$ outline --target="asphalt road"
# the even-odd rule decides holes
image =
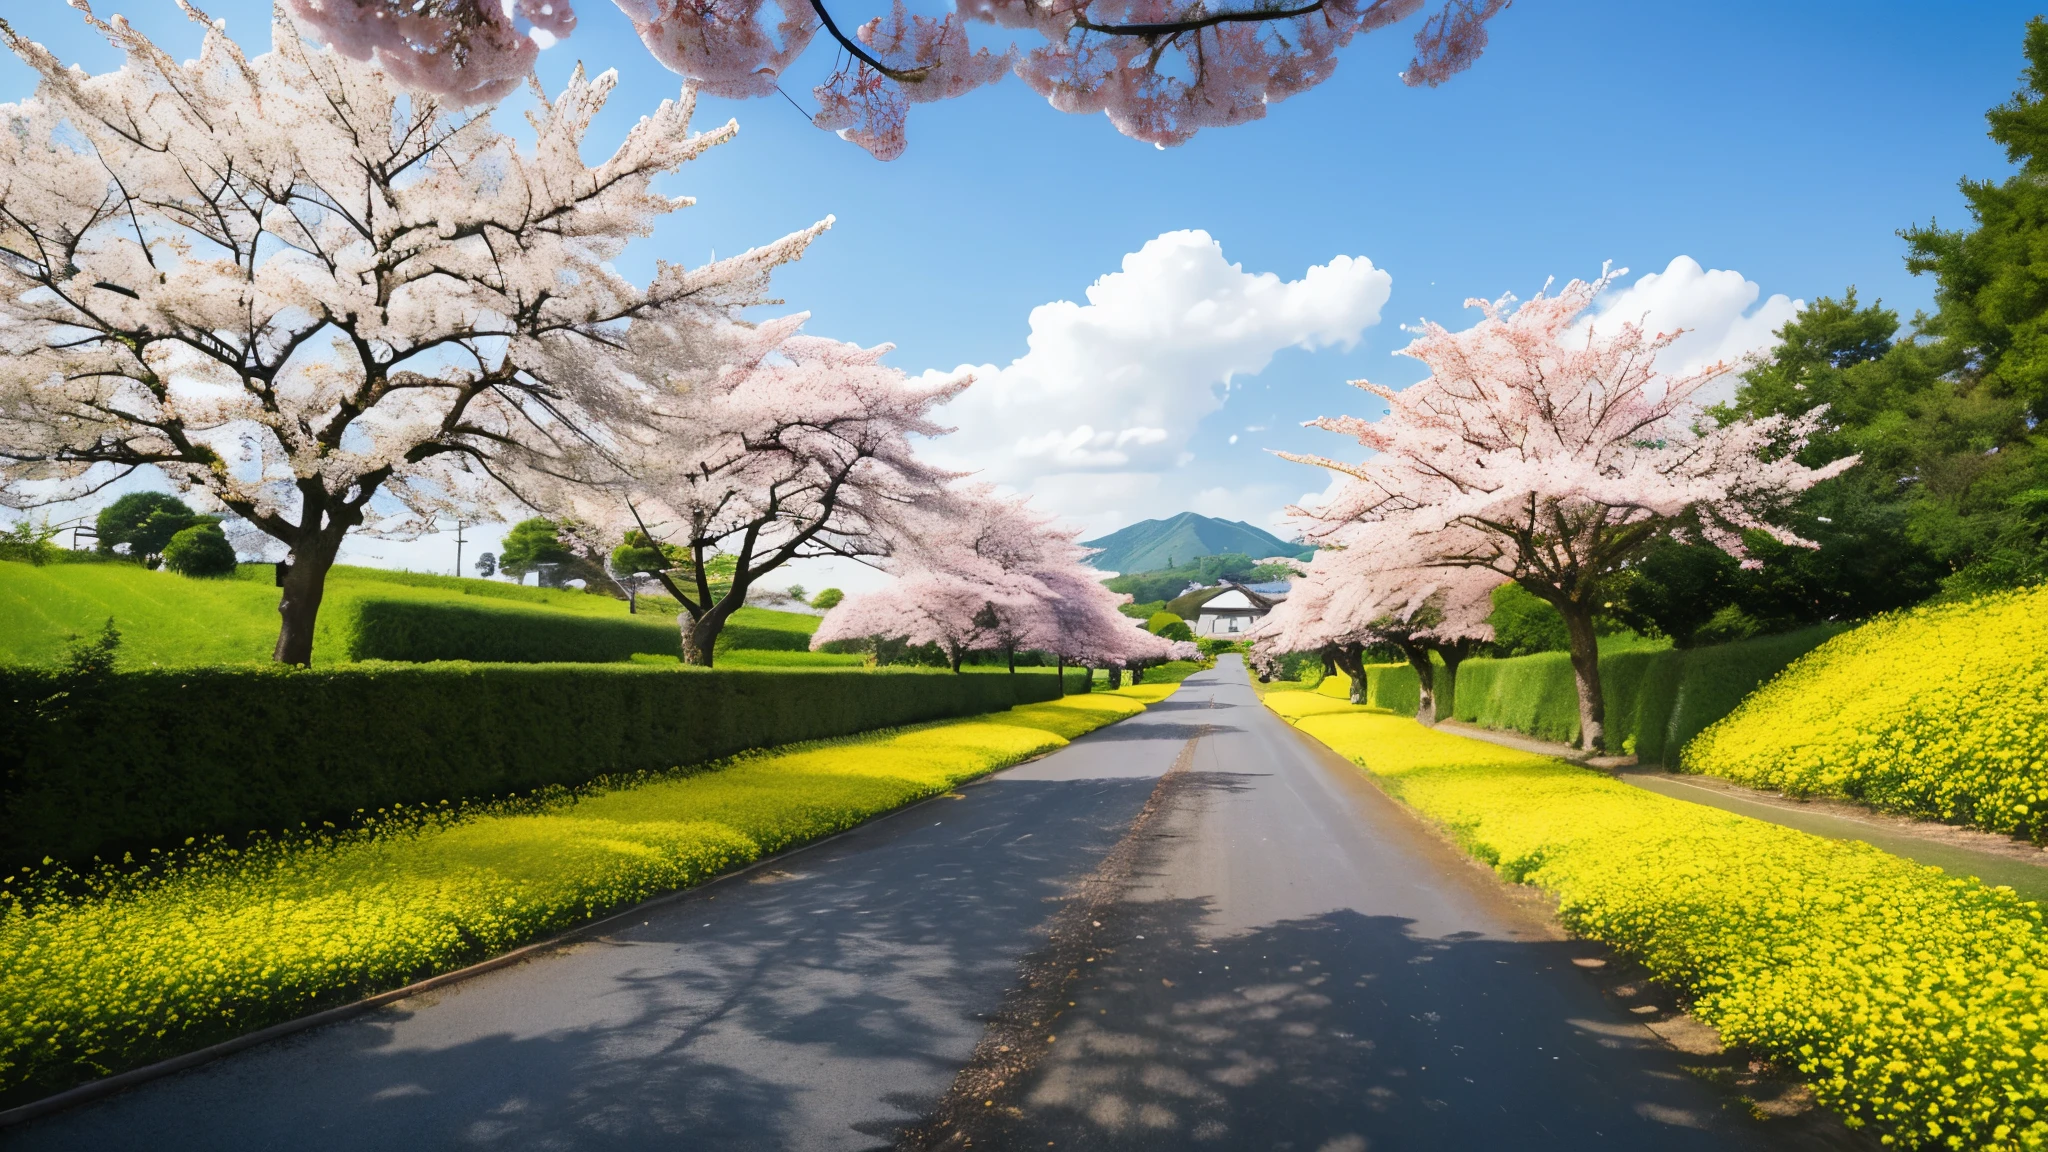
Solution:
[[[1315,1152],[1489,1147],[1744,1148],[1759,1138],[1571,963],[1585,948],[1554,939],[1539,920],[1340,761],[1260,707],[1234,658],[1144,714],[1078,740],[1071,747],[657,909],[639,926],[214,1063],[0,1135],[10,1149],[534,1148],[851,1149],[883,1147],[935,1107],[973,1053],[1066,894],[1118,844],[1177,755],[1193,754],[1141,834],[1138,869],[1076,964],[1054,1043],[966,1125],[976,1146],[1297,1148]]]

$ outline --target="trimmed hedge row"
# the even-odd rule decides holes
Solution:
[[[368,596],[344,604],[343,630],[348,660],[422,662],[464,660],[483,662],[535,663],[556,662],[593,663],[624,661],[636,653],[676,653],[681,647],[675,621],[663,618],[585,616],[506,602],[463,604]]]
[[[1359,702],[1364,705],[1386,709],[1397,714],[1413,716],[1418,710],[1420,701],[1419,685],[1413,668],[1404,662],[1368,665],[1364,667],[1366,682]],[[1317,687],[1319,694],[1349,701],[1350,679],[1342,672],[1324,678]]]
[[[1600,659],[1609,748],[1634,753],[1642,764],[1676,764],[1679,753],[1693,737],[1734,710],[1744,698],[1799,657],[1845,629],[1846,625],[1828,624],[1780,635],[1694,649],[1631,649],[1604,654]],[[1438,668],[1439,715],[1494,729],[1519,732],[1558,743],[1574,743],[1578,737],[1577,684],[1566,653],[1552,652],[1504,659],[1475,658],[1463,662],[1453,682]],[[1367,682],[1361,703],[1412,716],[1420,704],[1415,671],[1405,663],[1366,666]],[[1350,682],[1342,674],[1327,678],[1317,690],[1324,695],[1347,700]]]
[[[349,660],[421,662],[456,660],[509,663],[596,663],[625,661],[635,654],[676,654],[681,650],[677,620],[662,616],[607,617],[567,613],[513,602],[453,603],[371,595],[343,603],[341,627]],[[721,631],[717,649],[807,651],[809,635],[793,630],[729,623]]]
[[[1636,754],[1640,763],[1675,763],[1686,744],[1708,726],[1734,710],[1742,699],[1799,657],[1845,629],[1845,625],[1827,624],[1780,635],[1693,649],[1633,649],[1603,655],[1600,661],[1609,748]],[[1470,659],[1460,667],[1451,715],[1459,720],[1570,744],[1578,738],[1577,689],[1568,657],[1563,653],[1545,653],[1502,660]]]
[[[0,668],[0,866],[50,857],[72,861],[179,843],[187,837],[278,830],[396,804],[433,804],[583,784],[601,776],[705,762],[746,750],[993,711],[1060,697],[1061,680],[1045,675],[990,676],[796,669],[707,670],[626,665],[441,665],[284,670],[259,666],[137,671],[84,682],[42,669]]]

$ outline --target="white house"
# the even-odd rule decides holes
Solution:
[[[1288,586],[1285,582],[1249,586],[1226,582],[1225,590],[1203,603],[1192,626],[1197,637],[1233,638],[1250,630],[1256,622],[1286,597]]]

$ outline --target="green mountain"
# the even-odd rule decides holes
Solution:
[[[1241,521],[1227,521],[1190,513],[1184,513],[1167,520],[1145,520],[1100,538],[1083,542],[1084,546],[1103,550],[1088,561],[1098,569],[1123,573],[1155,571],[1189,563],[1202,557],[1238,553],[1257,559],[1277,556],[1304,557],[1314,551],[1310,546],[1286,543],[1272,534]]]

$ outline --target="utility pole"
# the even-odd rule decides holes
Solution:
[[[463,531],[466,523],[458,519],[456,530],[456,561],[454,575],[459,578],[463,576],[462,559],[462,553],[464,542]]]

